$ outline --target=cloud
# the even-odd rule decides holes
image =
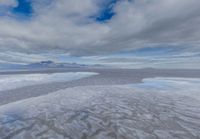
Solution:
[[[9,9],[4,9],[4,15],[0,17],[0,51],[3,53],[9,51],[25,54],[37,54],[37,55],[45,53],[67,53],[76,56],[84,56],[107,55],[118,52],[144,48],[147,47],[155,47],[159,45],[161,47],[172,46],[189,51],[200,51],[200,28],[198,27],[200,23],[200,1],[196,0],[131,0],[117,1],[112,3],[111,11],[115,14],[110,19],[103,23],[91,17],[97,17],[101,14],[103,6],[106,2],[103,0],[101,4],[99,4],[99,0],[58,0],[32,0],[31,5],[33,9],[31,16],[26,19],[20,17],[9,11]],[[0,7],[16,7],[16,1],[12,0],[2,0],[0,3]]]
[[[51,60],[56,62],[60,62],[57,60],[59,56],[55,54],[47,55],[49,54],[28,54],[24,53],[14,52],[6,51],[8,52],[0,52],[0,64],[3,63],[19,64],[27,64],[36,62],[40,61],[44,61]]]
[[[110,37],[112,41],[108,44],[112,44],[116,42],[119,49],[127,48],[142,47],[146,47],[147,45],[151,46],[157,44],[163,44],[163,46],[167,44],[187,44],[191,45],[195,43],[199,44],[199,33],[200,31],[198,27],[197,27],[200,21],[199,14],[199,10],[200,2],[195,0],[188,1],[186,0],[180,1],[182,0],[161,0],[163,1],[155,0],[150,1],[146,0],[136,0],[132,3],[128,2],[122,2],[116,6],[115,11],[117,13],[115,17],[110,21],[109,26],[112,31]]]
[[[0,3],[1,6],[16,6],[17,3],[16,0],[1,0]]]

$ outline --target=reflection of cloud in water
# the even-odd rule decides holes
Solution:
[[[161,77],[157,77],[155,78],[147,78],[142,80],[142,83],[129,84],[125,85],[124,86],[124,87],[129,88],[137,89],[138,90],[147,91],[149,90],[157,92],[157,91],[161,92],[166,91],[169,93],[168,91],[173,91],[177,92],[177,90],[185,91],[185,88],[190,87],[189,89],[195,91],[197,91],[200,87],[197,85],[200,84],[200,79],[184,78],[173,78]]]
[[[4,138],[26,139],[45,138],[95,138],[124,138],[131,139],[135,138],[144,139],[179,139],[200,138],[200,100],[199,102],[200,94],[199,92],[200,88],[200,79],[168,78],[155,78],[151,79],[145,79],[144,83],[132,85],[110,86],[89,86],[72,88],[60,91],[44,96],[29,99],[1,106],[0,109],[0,135]],[[8,113],[15,113],[15,111],[24,112],[17,120],[12,121],[12,115],[6,117]],[[9,123],[4,122],[6,118],[11,119]]]
[[[0,87],[0,91],[4,90],[8,90],[22,87],[27,86],[29,86],[39,84],[54,82],[63,82],[68,81],[75,80],[83,78],[94,75],[98,74],[97,73],[89,72],[69,72],[67,73],[62,73],[44,74],[30,74],[12,75],[0,75],[0,82],[1,86]]]

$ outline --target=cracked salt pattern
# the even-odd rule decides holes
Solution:
[[[151,79],[145,79],[144,83],[129,85],[97,86],[92,86],[76,87],[63,90],[43,96],[28,99],[4,105],[0,107],[0,138],[3,139],[81,139],[200,139],[200,129],[200,79],[170,78],[153,78]]]

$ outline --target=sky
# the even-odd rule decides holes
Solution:
[[[0,0],[0,67],[6,64],[27,64],[42,61],[51,60],[55,62],[74,62],[84,64],[100,64],[113,67],[128,68],[181,68],[200,69],[200,0],[83,0]]]

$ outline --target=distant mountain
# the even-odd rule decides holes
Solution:
[[[34,63],[27,65],[28,68],[80,68],[87,67],[89,66],[84,64],[70,63],[56,63],[52,61],[40,61],[42,62]]]
[[[59,69],[64,68],[87,68],[91,67],[96,68],[102,67],[103,66],[98,64],[90,65],[83,64],[71,63],[56,63],[52,61],[40,61],[42,62],[38,62],[25,65],[15,64],[4,64],[0,63],[0,70],[21,70],[36,69],[40,69],[57,68]]]

